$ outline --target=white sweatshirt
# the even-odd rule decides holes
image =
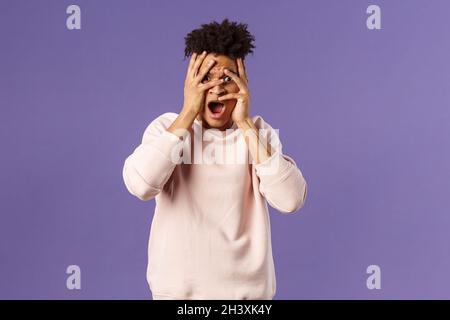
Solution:
[[[307,184],[301,172],[292,158],[282,153],[281,142],[276,146],[270,158],[259,164],[252,163],[251,155],[244,163],[235,159],[249,154],[242,130],[230,132],[202,128],[202,122],[195,119],[189,135],[181,139],[166,130],[177,117],[177,113],[166,113],[153,120],[143,134],[142,142],[124,162],[123,179],[128,190],[131,194],[144,201],[155,198],[156,204],[149,237],[147,279],[154,299],[272,299],[276,291],[276,282],[271,243],[271,233],[267,202],[274,208],[283,213],[291,213],[303,207],[307,193]],[[277,132],[258,115],[252,118],[257,129],[264,129],[278,139]],[[195,138],[203,136],[198,143],[194,142]],[[174,159],[180,159],[184,162],[176,163]],[[233,161],[226,157],[232,155]],[[232,129],[238,129],[234,123]],[[217,148],[226,145],[226,149]]]

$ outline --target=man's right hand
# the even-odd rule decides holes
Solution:
[[[183,111],[187,111],[194,112],[196,116],[202,109],[205,103],[205,91],[223,82],[222,79],[211,81],[207,83],[202,83],[202,81],[216,62],[215,60],[211,60],[205,68],[200,73],[200,68],[207,54],[205,50],[202,54],[193,53],[190,60],[184,86],[184,96]]]
[[[167,130],[181,138],[191,126],[197,116],[203,109],[205,102],[205,91],[214,86],[222,83],[223,79],[211,81],[202,84],[202,81],[216,62],[215,60],[211,60],[211,63],[202,70],[201,74],[199,71],[202,64],[207,54],[205,51],[200,55],[193,53],[190,60],[184,86],[184,103],[181,111],[173,123],[169,127]]]

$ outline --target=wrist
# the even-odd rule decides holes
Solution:
[[[196,118],[199,112],[189,107],[183,106],[181,111],[180,114],[181,116],[189,118]]]
[[[242,119],[239,119],[235,121],[237,126],[242,129],[247,129],[252,127],[251,125],[252,119],[250,117],[246,117]]]

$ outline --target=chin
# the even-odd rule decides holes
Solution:
[[[222,128],[229,123],[230,123],[230,119],[216,120],[218,119],[207,119],[209,118],[204,116],[203,118],[205,122],[208,126],[209,128],[213,128],[220,129]]]
[[[203,123],[203,126],[208,129],[209,128],[219,129],[220,130],[224,130],[232,124],[231,116],[225,116],[220,119],[214,119],[207,114],[207,112],[205,112],[201,114],[201,118]]]

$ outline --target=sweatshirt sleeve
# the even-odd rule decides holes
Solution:
[[[182,150],[183,140],[166,129],[172,121],[167,114],[163,114],[151,122],[144,132],[141,144],[126,158],[123,168],[123,180],[128,191],[133,195],[143,201],[147,201],[155,197],[162,189],[171,176],[182,154]]]
[[[272,153],[270,157],[264,161],[255,165],[256,174],[259,179],[259,191],[266,199],[269,204],[274,208],[283,213],[292,213],[302,208],[306,200],[307,192],[307,183],[296,163],[293,159],[282,152],[282,145],[277,134],[272,127],[259,118],[254,124],[259,128],[266,129],[271,138],[270,143],[272,149]]]

